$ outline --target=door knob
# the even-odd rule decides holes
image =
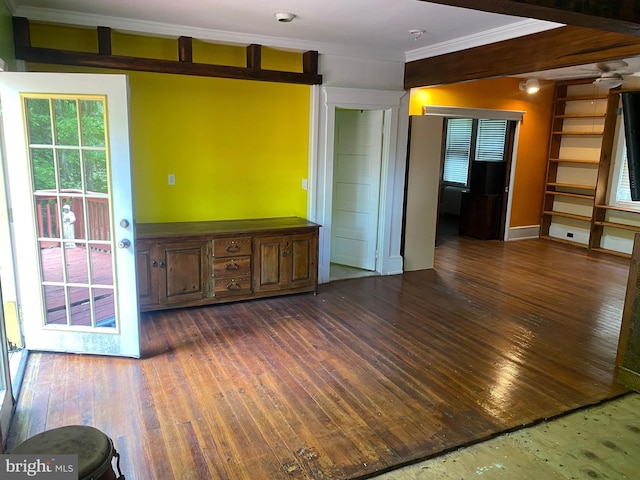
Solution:
[[[127,239],[123,239],[118,243],[118,247],[121,248],[129,248],[131,244],[131,242]]]

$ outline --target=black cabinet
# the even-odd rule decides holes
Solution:
[[[498,194],[481,194],[469,192],[462,192],[461,207],[459,226],[459,234],[470,236],[485,240],[488,239],[497,239],[499,235],[500,227],[502,201],[502,195]]]

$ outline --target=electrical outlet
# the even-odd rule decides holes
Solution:
[[[308,190],[308,179],[304,178],[302,180],[302,189],[304,190]]]
[[[176,183],[175,174],[169,174],[168,177],[168,185],[175,185]]]

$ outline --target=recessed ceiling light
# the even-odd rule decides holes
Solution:
[[[295,14],[291,13],[282,12],[278,12],[274,14],[278,22],[287,23],[293,21],[293,20],[296,16]]]

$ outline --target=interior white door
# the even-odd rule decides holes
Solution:
[[[368,270],[376,270],[376,257],[382,149],[383,110],[357,110],[337,109],[335,119],[334,166],[332,223],[331,262]]]
[[[130,356],[139,357],[139,319],[136,288],[128,113],[128,83],[125,75],[56,74],[42,73],[0,73],[0,99],[2,103],[8,186],[13,223],[13,231],[26,349]]]

